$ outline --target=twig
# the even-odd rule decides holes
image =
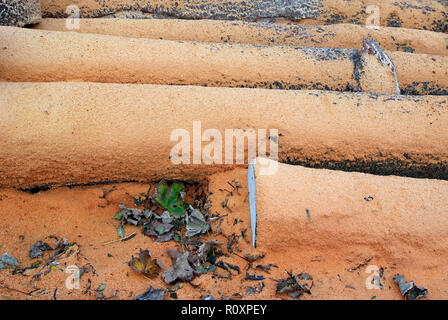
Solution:
[[[1,283],[0,282],[0,287],[4,288],[5,289],[13,291],[24,294],[30,296],[31,296],[31,293],[24,292],[20,290],[12,288],[6,286]],[[36,291],[37,290],[33,290],[32,292]]]
[[[130,235],[126,237],[110,241],[102,244],[104,246],[114,243],[123,241],[127,241],[133,238],[134,236],[135,238],[136,232],[135,232]]]
[[[371,261],[373,257],[371,257],[367,259],[364,262],[364,263],[359,264],[356,266],[348,269],[349,272],[351,272],[359,269],[364,266],[365,266]]]
[[[112,188],[111,189],[107,189],[103,190],[103,195],[98,198],[102,198],[105,199],[108,193],[109,194],[111,192],[116,190],[116,186],[112,186]]]
[[[242,256],[241,256],[238,254],[234,252],[230,253],[233,254],[242,259],[246,261],[247,262],[251,263],[248,259]]]

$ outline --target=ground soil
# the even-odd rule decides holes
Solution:
[[[139,228],[126,226],[127,235],[136,232],[136,236],[128,241],[102,245],[104,243],[118,238],[116,230],[118,222],[112,218],[118,210],[118,203],[133,207],[133,197],[149,190],[147,184],[124,183],[116,184],[57,188],[33,194],[12,189],[0,189],[0,252],[7,252],[16,257],[22,267],[29,266],[33,261],[28,256],[28,250],[37,240],[48,240],[49,234],[67,238],[71,242],[75,241],[79,246],[79,254],[63,260],[59,268],[33,282],[32,277],[19,274],[11,275],[11,270],[0,270],[0,284],[23,292],[0,288],[0,299],[80,299],[96,299],[95,290],[103,283],[107,284],[103,293],[107,299],[117,290],[117,294],[109,299],[131,299],[144,291],[151,285],[157,288],[171,287],[163,283],[160,275],[154,279],[149,279],[131,270],[127,263],[132,255],[136,255],[140,248],[147,249],[168,269],[173,268],[165,249],[177,247],[177,242],[157,243],[142,234]],[[250,274],[265,275],[262,292],[255,294],[247,294],[247,288],[260,286],[260,281],[245,280],[248,262],[240,257],[248,253],[262,253],[262,248],[254,251],[249,244],[251,238],[245,168],[238,169],[213,175],[210,179],[209,189],[212,203],[211,213],[227,214],[222,223],[220,235],[207,235],[207,239],[216,239],[224,243],[223,250],[229,256],[222,259],[241,268],[241,275],[232,270],[232,279],[222,278],[228,274],[221,269],[216,275],[208,274],[196,278],[193,283],[197,288],[185,282],[177,292],[178,299],[198,299],[204,295],[212,295],[218,299],[279,299],[288,297],[275,294],[276,279],[288,277],[286,271],[309,273],[314,278],[310,296],[305,293],[301,299],[403,299],[391,277],[404,270],[389,264],[379,256],[375,256],[368,264],[377,264],[385,269],[382,280],[383,290],[368,290],[365,285],[367,277],[366,266],[361,266],[371,253],[361,247],[345,256],[333,248],[322,246],[318,252],[306,250],[296,250],[292,259],[288,250],[281,252],[265,252],[267,256],[253,264],[276,264],[269,274],[259,270],[250,270]],[[435,299],[446,297],[446,288],[437,284],[446,280],[446,272],[440,274],[438,270],[419,270],[411,265],[405,265],[406,281],[412,280],[430,290],[430,298]],[[73,264],[84,266],[91,264],[94,268],[95,274],[91,270],[81,277],[81,289],[66,290],[65,281],[69,275],[64,272],[64,262],[68,265]],[[227,236],[240,235],[242,230],[246,230],[246,241],[242,237],[233,248],[234,254],[227,250]],[[223,208],[222,204],[231,188],[228,182],[238,180],[242,187],[228,196],[227,208]],[[103,198],[104,190],[109,190],[116,187]],[[31,295],[23,294],[39,288],[44,290],[34,291]],[[211,225],[216,232],[218,221]],[[170,299],[168,292],[164,298]]]

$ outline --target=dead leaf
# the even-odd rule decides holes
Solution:
[[[136,297],[134,300],[162,300],[164,299],[165,291],[167,290],[163,289],[154,289],[151,285],[150,288],[145,292]]]
[[[400,291],[401,294],[409,300],[415,300],[423,297],[427,297],[428,295],[428,291],[426,288],[420,287],[415,285],[413,281],[407,282],[405,282],[404,277],[403,275],[397,274],[393,279],[395,283],[397,283],[399,287]]]
[[[176,261],[183,253],[178,250],[180,249],[172,250],[168,248],[167,247],[167,252],[171,258],[173,265],[174,265]]]
[[[258,280],[256,281],[264,280],[265,278],[264,276],[254,275],[252,275],[247,272],[246,273],[246,279],[249,280]]]
[[[152,236],[156,237],[156,241],[159,242],[166,242],[172,240],[174,236],[174,225],[172,224],[164,223],[156,220],[151,223],[147,225],[144,226],[142,230],[143,233],[148,236]]]
[[[187,231],[186,233],[186,237],[191,237],[195,235],[202,234],[206,233],[209,230],[210,226],[206,221],[204,217],[200,211],[190,206],[191,214],[187,216],[186,221],[186,227]]]
[[[296,276],[290,273],[288,278],[279,280],[276,289],[276,293],[288,293],[288,296],[292,298],[300,298],[303,293],[306,293],[311,294],[311,292],[309,288],[299,282]]]
[[[268,273],[269,273],[269,272],[273,267],[278,268],[278,266],[274,264],[269,264],[265,265],[258,265],[254,268],[256,269],[260,269]]]
[[[259,286],[255,287],[250,287],[252,286],[247,287],[246,292],[247,295],[252,295],[261,293],[264,287],[264,283],[260,281],[259,284]]]
[[[194,271],[190,264],[188,260],[189,256],[189,252],[185,252],[177,258],[174,265],[174,269],[165,271],[162,276],[163,280],[168,284],[172,284],[177,280],[190,281],[194,278]]]
[[[29,257],[32,259],[39,257],[43,255],[43,251],[53,250],[53,248],[46,243],[41,241],[37,241],[31,248],[29,251]]]
[[[3,253],[3,254],[0,261],[5,265],[7,265],[17,267],[19,266],[19,264],[18,262],[14,257],[7,253]]]
[[[132,255],[131,260],[128,264],[133,270],[146,276],[152,278],[158,275],[162,266],[156,259],[152,259],[151,254],[148,250],[144,250],[140,249],[139,257],[135,259]]]
[[[250,262],[253,262],[259,259],[260,259],[264,258],[265,254],[260,254],[252,255],[248,253],[248,254],[245,255],[245,259]]]
[[[154,214],[151,210],[145,209],[147,210],[142,210],[135,208],[128,208],[125,206],[121,204],[119,204],[119,208],[121,209],[114,217],[114,219],[123,221],[122,222],[122,224],[130,224],[135,226],[142,225],[145,223],[149,222],[150,220],[154,215]]]
[[[221,268],[222,269],[226,270],[231,276],[232,274],[230,270],[238,271],[237,272],[239,275],[241,272],[240,268],[238,266],[234,265],[231,264],[221,260],[216,263],[216,266]]]
[[[212,261],[216,258],[217,254],[217,249],[222,246],[223,243],[219,243],[217,240],[213,239],[213,240],[206,242],[202,243],[197,250],[195,255],[193,255],[192,260],[195,265],[204,263],[208,261],[212,263],[215,261]]]

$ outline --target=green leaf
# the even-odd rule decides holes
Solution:
[[[120,238],[124,238],[125,237],[125,233],[124,226],[120,225],[122,226],[120,226],[117,228],[117,232]]]
[[[163,225],[160,225],[154,228],[156,232],[160,235],[162,235],[164,233],[165,229]]]
[[[178,201],[180,194],[184,189],[183,185],[182,185],[178,183],[174,182],[171,186],[170,192],[167,198],[168,205],[170,205],[174,204]],[[183,204],[183,201],[182,202]]]
[[[163,179],[156,188],[153,198],[157,204],[158,204],[163,208],[167,210],[172,214],[176,216],[182,216],[185,212],[184,203],[181,198],[181,194],[184,190],[184,186],[182,184],[175,182],[169,187]]]
[[[163,180],[159,183],[156,192],[159,196],[159,197],[155,199],[157,203],[159,203],[162,207],[166,207],[167,206],[166,201],[168,189],[167,183]]]
[[[106,287],[106,285],[107,284],[103,283],[96,289],[97,292],[104,291]]]
[[[39,265],[43,262],[40,260],[33,262],[31,266],[34,267],[40,266]]]
[[[181,206],[172,206],[174,207],[167,208],[170,213],[176,216],[180,216],[184,214],[185,213],[185,209]]]
[[[175,233],[173,238],[174,238],[175,241],[180,242],[181,242],[181,236],[177,233]]]
[[[113,219],[120,220],[122,219],[123,215],[123,213],[127,210],[120,210],[113,218]]]

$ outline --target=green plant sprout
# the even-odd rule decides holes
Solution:
[[[169,188],[167,184],[163,179],[156,188],[154,193],[153,198],[156,202],[159,205],[175,216],[180,216],[184,215],[185,211],[185,206],[181,194],[184,190],[184,186],[181,184],[176,182],[172,183]]]

